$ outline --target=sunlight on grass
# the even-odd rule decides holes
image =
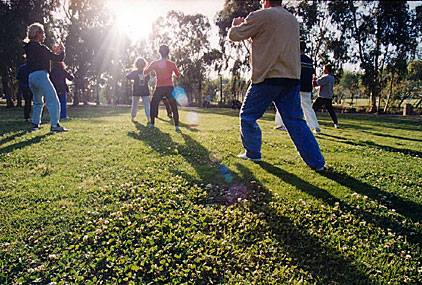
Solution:
[[[286,133],[274,130],[274,114],[268,114],[259,122],[263,129],[263,163],[240,161],[234,156],[241,151],[237,111],[218,109],[181,109],[182,134],[176,133],[164,110],[154,129],[147,128],[142,116],[135,125],[129,121],[129,107],[70,107],[71,120],[65,123],[72,130],[67,133],[50,135],[45,124],[38,132],[30,133],[16,110],[0,109],[0,283],[85,284],[166,284],[171,283],[238,284],[370,284],[415,284],[420,280],[422,216],[421,122],[419,118],[379,117],[370,115],[340,116],[342,129],[333,129],[327,116],[320,116],[323,132],[317,138],[328,163],[328,170],[321,174],[311,171],[301,160]]]

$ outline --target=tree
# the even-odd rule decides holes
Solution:
[[[353,105],[353,101],[355,97],[359,92],[359,86],[360,78],[359,74],[354,72],[353,72],[348,71],[344,72],[341,78],[340,78],[338,86],[344,91],[342,92],[348,93],[351,99],[351,105]],[[338,101],[341,102],[341,95],[339,99],[338,97]]]
[[[200,14],[192,15],[186,15],[181,12],[174,11],[170,11],[165,18],[159,18],[155,23],[153,27],[153,32],[150,40],[157,51],[159,44],[168,44],[171,50],[171,57],[175,60],[181,71],[183,76],[181,77],[180,82],[187,92],[189,102],[202,103],[202,94],[203,84],[207,71],[214,61],[218,59],[221,55],[217,50],[211,50],[209,41],[210,25],[209,21],[205,16]]]
[[[399,66],[401,62],[406,61],[416,49],[416,36],[417,32],[413,24],[414,16],[410,13],[406,1],[386,1],[358,2],[350,0],[346,1],[330,1],[328,6],[331,16],[336,27],[344,36],[344,43],[347,44],[350,58],[355,59],[360,63],[360,67],[364,71],[363,78],[363,83],[370,95],[371,101],[370,112],[378,111],[377,101],[380,97],[383,83],[382,79],[385,68],[388,64]]]
[[[6,1],[2,0],[0,3],[0,76],[2,80],[2,87],[7,99],[7,105],[12,108],[13,104],[12,100],[13,92],[12,88],[17,66],[22,63],[23,47],[23,40],[26,36],[26,27],[33,22],[47,23],[53,12],[57,7],[60,1],[56,0],[28,0],[24,1],[14,0],[10,0]],[[51,41],[51,34],[49,25],[45,25],[47,43]]]

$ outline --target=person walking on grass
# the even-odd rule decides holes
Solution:
[[[303,114],[300,103],[300,64],[299,25],[297,20],[292,14],[282,7],[282,0],[265,0],[261,2],[263,8],[249,14],[245,19],[241,17],[233,19],[232,26],[228,34],[229,40],[236,41],[251,40],[251,68],[252,72],[251,81],[240,111],[240,131],[242,143],[246,152],[238,155],[238,157],[255,161],[261,161],[262,133],[256,121],[261,118],[268,106],[274,102],[277,109],[280,113],[288,132],[300,155],[307,165],[313,169],[319,171],[323,170],[325,162],[315,138],[303,118]]]
[[[176,64],[168,59],[170,51],[168,45],[160,45],[159,52],[161,56],[160,60],[153,61],[145,70],[145,75],[151,72],[155,72],[157,78],[156,82],[156,86],[151,103],[151,127],[154,128],[155,118],[157,117],[159,104],[162,98],[166,98],[170,105],[172,113],[176,131],[180,133],[179,122],[179,116],[178,112],[177,103],[172,93],[174,88],[173,83],[172,76],[180,77],[180,72],[177,67]]]
[[[320,133],[320,128],[315,112],[312,107],[312,87],[313,75],[315,72],[312,59],[305,54],[306,47],[306,43],[302,40],[300,43],[301,74],[300,79],[300,95],[301,107],[303,111],[306,122],[309,128],[315,132],[313,133]],[[280,114],[277,110],[275,119],[276,127],[274,128],[281,130],[286,130]]]
[[[41,121],[44,99],[45,98],[48,111],[50,116],[51,132],[62,132],[67,130],[59,124],[60,108],[60,103],[55,89],[49,77],[50,67],[50,61],[60,62],[64,60],[65,54],[64,47],[62,43],[54,47],[53,51],[43,44],[45,37],[44,28],[42,24],[38,23],[34,23],[28,26],[26,44],[24,48],[26,54],[27,62],[29,69],[29,86],[33,95],[34,105],[32,117],[32,128],[34,131],[39,129]]]
[[[66,67],[64,62],[54,62],[51,69],[50,78],[56,90],[59,99],[60,105],[60,119],[68,119],[67,112],[67,95],[69,91],[69,88],[66,82],[66,79],[73,82],[74,76],[67,71]]]
[[[334,128],[339,128],[339,125],[337,117],[332,105],[332,102],[334,93],[333,89],[335,81],[335,79],[332,73],[332,65],[324,65],[324,75],[317,79],[314,77],[313,84],[314,87],[318,86],[320,87],[318,96],[312,107],[316,113],[323,105],[329,113],[334,124]]]
[[[132,96],[131,115],[131,119],[134,123],[136,118],[139,100],[141,97],[143,104],[148,126],[151,124],[150,105],[150,97],[149,84],[150,76],[144,74],[144,70],[146,66],[146,62],[144,58],[139,57],[135,60],[134,65],[136,69],[127,74],[126,78],[133,81]]]
[[[23,97],[24,101],[24,119],[26,122],[30,122],[31,109],[32,99],[33,96],[28,83],[29,69],[28,65],[25,63],[21,65],[20,65],[17,72],[16,79],[18,80],[19,84],[19,93],[21,93]]]

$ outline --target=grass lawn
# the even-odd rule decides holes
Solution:
[[[263,163],[238,160],[235,155],[241,151],[238,116],[235,111],[219,109],[185,109],[181,112],[182,134],[176,133],[167,119],[158,120],[156,129],[146,129],[142,111],[138,124],[130,123],[129,107],[70,107],[71,120],[62,123],[72,131],[51,135],[47,123],[39,131],[30,133],[28,123],[22,122],[22,109],[6,109],[3,105],[0,109],[0,284],[419,284],[422,279],[421,249],[422,233],[422,119],[366,115],[339,115],[341,129],[334,129],[328,117],[319,115],[323,133],[317,137],[329,168],[323,173],[317,173],[307,168],[298,155],[287,134],[273,129],[274,114],[267,114],[260,122],[263,132]]]

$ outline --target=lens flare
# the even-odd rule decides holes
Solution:
[[[199,115],[195,112],[188,112],[186,115],[185,119],[186,123],[192,126],[197,126],[199,122]]]
[[[220,172],[224,178],[225,182],[229,184],[232,183],[233,179],[233,176],[231,172],[225,165],[221,164],[220,163],[219,168],[218,166]]]
[[[188,106],[188,104],[189,104],[187,95],[185,91],[182,87],[175,87],[172,92],[172,95],[180,106]]]

